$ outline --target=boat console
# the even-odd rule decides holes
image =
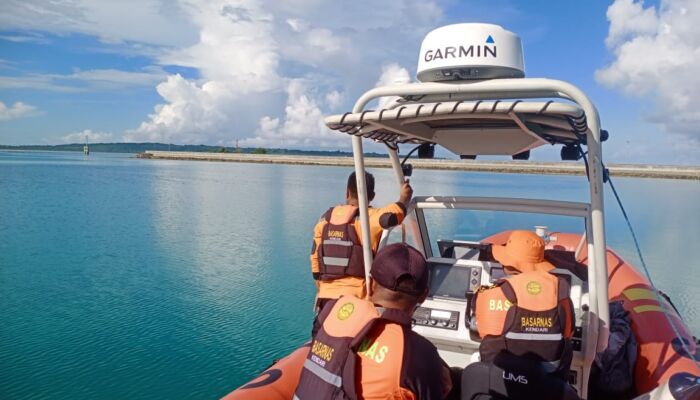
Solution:
[[[488,253],[487,245],[476,242],[454,241],[439,241],[440,257],[430,257],[427,261],[430,273],[430,284],[428,297],[416,310],[413,315],[413,330],[430,340],[437,348],[442,358],[450,365],[464,367],[479,360],[478,348],[481,340],[476,330],[475,320],[468,321],[468,307],[480,285],[488,285],[505,276],[503,266],[496,262],[480,260],[480,258],[490,258],[482,253]],[[575,387],[580,380],[580,369],[577,360],[581,360],[582,326],[582,305],[587,303],[587,289],[584,281],[566,269],[557,268],[552,272],[570,281],[572,299],[576,313],[576,327],[573,340],[575,353],[570,380]]]
[[[428,297],[415,312],[413,318],[413,329],[433,342],[449,365],[465,365],[471,363],[471,354],[478,350],[479,343],[478,336],[470,331],[466,313],[468,305],[479,286],[489,284],[499,277],[503,275],[503,268],[498,263],[468,259],[461,259],[434,257],[428,259],[428,263],[431,279]]]

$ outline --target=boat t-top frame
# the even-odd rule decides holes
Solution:
[[[604,167],[602,161],[601,132],[599,114],[592,102],[580,89],[564,81],[539,78],[513,78],[470,81],[408,83],[374,88],[359,97],[351,113],[328,117],[325,121],[330,128],[352,135],[352,145],[357,184],[363,243],[370,243],[368,205],[364,166],[363,137],[386,143],[393,170],[400,185],[404,182],[404,175],[398,152],[398,143],[424,143],[440,145],[457,154],[471,156],[487,154],[516,155],[545,144],[562,144],[566,146],[586,146],[590,195],[587,219],[591,232],[586,238],[588,245],[588,282],[589,294],[588,331],[595,334],[589,335],[584,358],[590,367],[596,352],[606,348],[609,334],[608,282],[604,217]],[[370,102],[387,96],[393,99],[381,111],[364,110]],[[373,258],[370,246],[364,246],[363,254],[367,277]]]

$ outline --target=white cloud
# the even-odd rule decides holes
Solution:
[[[290,81],[287,90],[288,97],[283,123],[279,117],[266,116],[260,119],[259,124],[255,137],[242,141],[245,146],[290,147],[307,147],[348,148],[350,144],[349,136],[329,130],[325,125],[323,121],[325,114],[320,106],[321,102],[314,99],[309,80],[295,79]],[[383,66],[382,71],[376,86],[382,86],[405,82],[410,80],[408,71],[394,62]],[[336,108],[342,99],[343,95],[334,89],[323,97],[325,101],[331,109]],[[390,98],[383,98],[379,100],[382,106]]]
[[[12,61],[4,59],[0,59],[0,68],[6,69],[11,68],[13,68],[16,63]]]
[[[52,75],[51,77],[56,80],[67,80],[82,81],[88,83],[95,88],[133,86],[151,86],[163,80],[168,74],[159,67],[152,66],[144,68],[142,71],[128,71],[113,69],[99,69],[82,71],[78,70],[72,74],[63,76],[59,75]]]
[[[296,18],[290,18],[286,20],[287,24],[291,27],[294,32],[301,32],[308,29],[308,23],[307,23],[303,20]]]
[[[127,132],[124,137],[128,141],[177,141],[185,143],[194,143],[202,140],[203,133],[221,128],[228,118],[224,105],[231,104],[234,96],[232,87],[215,81],[210,81],[200,85],[185,79],[179,75],[172,75],[157,86],[157,92],[167,103],[157,105],[147,121],[142,122],[138,128]]]
[[[637,3],[632,0],[626,0],[622,1],[616,1],[608,8],[607,15],[610,24],[608,36],[606,39],[606,46],[613,47],[619,44],[624,40],[639,35],[652,35],[656,32],[658,24],[656,9],[652,7],[644,9],[642,2]]]
[[[274,28],[274,17],[262,8],[257,2],[252,0],[235,2],[218,0],[205,2],[199,4],[189,3],[187,7],[192,20],[200,30],[199,42],[190,47],[177,49],[166,53],[160,60],[161,63],[197,68],[206,80],[232,83],[232,95],[243,95],[251,91],[265,91],[279,88],[280,79],[277,74],[278,56],[275,41],[272,36]]]
[[[404,27],[408,18],[426,23],[435,21],[424,14],[411,15],[413,1],[402,1],[379,10],[382,18],[369,17],[368,9],[377,9],[371,1],[364,1],[366,8],[353,10],[367,27],[361,31],[338,16],[338,8],[319,3],[312,7],[303,0],[284,3],[248,0],[235,2],[222,0],[214,2],[199,3],[187,2],[183,8],[200,31],[198,43],[188,47],[171,49],[158,58],[161,63],[197,68],[202,78],[196,82],[173,75],[156,87],[163,100],[138,128],[128,131],[124,138],[132,141],[153,140],[191,143],[204,142],[232,142],[238,137],[255,136],[241,143],[252,145],[309,147],[324,146],[350,146],[342,135],[329,132],[322,124],[322,115],[349,105],[344,103],[372,85],[371,77],[377,74],[376,65],[386,64],[408,37],[416,36],[414,42],[418,43],[422,28],[417,23],[408,32]],[[265,111],[251,105],[249,99],[278,97],[285,92],[287,99],[283,114],[281,108]],[[378,43],[377,50],[357,47],[357,43]],[[436,7],[428,7],[428,15],[439,15]],[[413,52],[402,50],[400,54],[413,59]],[[343,18],[352,18],[351,14],[344,12]],[[258,128],[245,131],[251,125]]]
[[[80,132],[71,133],[61,137],[60,141],[64,143],[83,143],[87,138],[89,142],[94,143],[101,143],[110,142],[114,136],[110,133],[100,132],[94,132],[89,129],[87,129]]]
[[[0,88],[29,88],[69,91],[117,88],[116,81],[124,85],[154,85],[162,100],[140,124],[125,133],[125,139],[135,141],[152,140],[189,143],[227,143],[258,133],[256,140],[285,138],[285,145],[311,146],[340,144],[347,148],[349,140],[334,140],[342,135],[328,132],[320,123],[322,115],[350,107],[354,99],[373,85],[380,66],[395,62],[415,64],[415,49],[424,34],[442,19],[442,11],[436,0],[398,0],[379,4],[370,0],[346,1],[342,4],[312,0],[220,0],[204,1],[128,0],[117,2],[105,0],[54,2],[35,0],[8,0],[3,4],[0,25],[13,32],[47,32],[58,35],[77,33],[98,37],[105,46],[95,50],[147,56],[155,65],[189,67],[198,71],[198,79],[187,79],[179,75],[157,76],[146,71],[141,75],[122,75],[118,70],[77,71],[69,77],[40,74],[0,78]]]
[[[0,89],[36,89],[61,92],[76,92],[92,90],[113,90],[127,87],[146,86],[152,86],[166,78],[167,74],[161,67],[151,66],[139,71],[128,71],[112,69],[78,70],[71,74],[29,74],[18,76],[0,76]]]
[[[615,60],[606,68],[596,71],[596,79],[605,86],[622,89],[627,94],[642,97],[649,96],[654,99],[655,108],[652,114],[647,117],[649,121],[660,124],[665,132],[684,135],[686,139],[700,141],[700,89],[700,75],[698,71],[700,61],[700,2],[693,0],[663,0],[658,10],[651,6],[645,9],[643,3],[630,0],[617,0],[609,7],[607,15],[610,22],[610,28],[606,43],[615,55]]]
[[[76,33],[99,37],[103,43],[114,44],[128,42],[138,42],[166,46],[178,46],[196,41],[197,31],[189,22],[179,2],[164,0],[124,0],[120,1],[102,0],[80,0],[60,1],[28,0],[3,0],[0,24],[7,31],[15,30],[48,32],[61,35]]]
[[[382,72],[378,81],[376,82],[375,87],[395,85],[410,82],[410,76],[408,70],[395,63],[382,66]],[[393,99],[392,97],[383,97],[379,99],[379,109],[385,108],[386,105],[390,103]]]
[[[280,45],[280,52],[283,57],[305,64],[315,66],[321,65],[332,57],[336,57],[345,58],[347,55],[343,53],[354,50],[354,45],[346,38],[335,34],[331,29],[323,27],[316,27],[311,23],[302,19],[296,18],[286,20],[286,26],[282,25],[278,28],[281,33],[286,31],[286,34],[278,34]],[[287,26],[292,29],[287,31]]]
[[[326,95],[325,98],[326,103],[330,109],[334,110],[338,108],[342,103],[344,100],[344,94],[336,90],[333,90]]]
[[[20,102],[15,102],[12,106],[8,107],[2,102],[0,102],[0,121],[4,121],[27,116],[32,115],[37,110],[34,106]]]
[[[386,86],[395,84],[400,83],[406,83],[410,81],[410,76],[408,70],[402,67],[396,63],[391,63],[382,67],[382,72],[379,79],[376,83],[376,87],[382,86]]]
[[[55,82],[53,76],[46,74],[27,74],[29,75],[17,76],[0,76],[0,89],[32,89],[62,92],[77,92],[83,90],[79,88]]]
[[[317,103],[308,92],[308,88],[303,80],[298,79],[290,81],[287,90],[288,98],[285,113],[284,123],[278,118],[266,116],[260,119],[258,129],[254,138],[250,138],[241,142],[244,146],[286,147],[342,147],[349,143],[348,138],[329,130],[323,122],[324,115]]]
[[[43,44],[47,44],[52,42],[41,35],[37,34],[27,34],[25,35],[0,35],[0,40],[10,41],[16,43],[26,43]]]
[[[193,20],[200,28],[200,41],[193,46],[168,52],[160,58],[163,63],[197,68],[203,76],[201,83],[188,80],[179,75],[172,75],[157,86],[157,91],[166,102],[156,106],[153,113],[137,128],[127,132],[125,138],[130,141],[155,140],[191,143],[202,142],[230,131],[232,125],[236,125],[237,119],[246,118],[257,113],[245,109],[244,101],[250,96],[282,89],[283,80],[276,72],[279,58],[272,35],[274,18],[253,1],[231,2],[220,1],[198,4],[188,3],[187,7]]]

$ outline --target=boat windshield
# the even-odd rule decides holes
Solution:
[[[549,232],[585,232],[585,220],[581,217],[522,212],[473,210],[463,209],[421,209],[425,225],[425,240],[429,241],[433,256],[442,254],[440,243],[447,241],[458,241],[479,242],[488,237],[507,230],[534,230],[536,226],[545,226]],[[417,246],[420,235],[415,211],[405,219],[404,225],[406,228],[396,228],[389,234],[388,243],[402,242],[403,235],[408,244]],[[401,232],[405,231],[405,235]]]

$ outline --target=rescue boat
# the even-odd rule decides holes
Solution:
[[[574,356],[568,382],[581,399],[596,398],[596,355],[606,351],[612,328],[609,303],[619,302],[627,313],[627,321],[637,345],[631,353],[633,381],[629,390],[615,398],[662,399],[700,399],[700,355],[696,340],[667,296],[656,289],[647,275],[606,246],[603,196],[605,183],[609,181],[602,158],[602,145],[609,135],[601,127],[598,112],[586,94],[570,83],[545,78],[525,78],[522,47],[518,36],[498,26],[486,24],[457,24],[438,28],[427,35],[421,46],[416,82],[373,88],[359,97],[352,111],[324,119],[330,129],[349,135],[352,141],[362,226],[368,227],[367,201],[364,174],[363,138],[385,144],[399,186],[413,172],[407,158],[416,151],[419,158],[433,158],[437,146],[468,160],[483,155],[499,155],[521,160],[529,159],[530,152],[544,145],[561,146],[561,160],[582,160],[586,166],[590,199],[578,202],[541,199],[448,196],[444,194],[414,197],[402,225],[384,232],[379,248],[402,240],[421,250],[428,261],[431,275],[430,295],[414,314],[413,329],[431,341],[449,366],[461,368],[478,361],[480,340],[466,311],[475,290],[504,276],[503,266],[483,255],[490,244],[504,244],[511,229],[532,229],[546,241],[545,257],[557,268],[553,272],[569,280],[575,312]],[[309,346],[302,346],[223,399],[292,399]],[[506,213],[514,225],[504,230],[496,222],[498,213]],[[365,109],[372,100],[384,98],[380,110]],[[368,246],[363,253],[367,273],[373,257]],[[402,162],[398,150],[413,147]],[[462,398],[456,381],[451,398]],[[370,243],[368,229],[362,229],[363,243]]]

